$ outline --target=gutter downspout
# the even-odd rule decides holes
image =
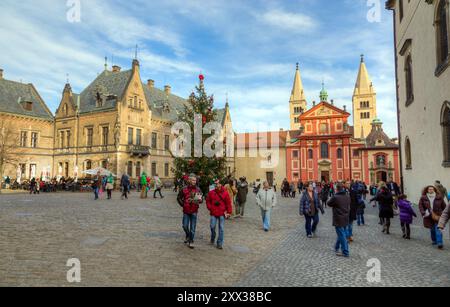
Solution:
[[[400,174],[400,178],[401,192],[404,193],[404,187],[403,164],[403,153],[401,128],[400,119],[400,104],[399,89],[398,76],[399,78],[398,71],[398,60],[397,35],[396,16],[396,12],[393,8],[386,6],[386,10],[391,10],[393,13],[393,26],[394,36],[395,58],[395,65],[396,85],[397,107],[397,125],[399,140],[399,150]]]

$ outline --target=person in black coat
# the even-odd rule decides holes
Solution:
[[[383,233],[390,234],[391,219],[394,217],[394,199],[392,193],[388,187],[382,187],[379,192],[371,201],[376,201],[379,203],[380,209],[379,217],[384,221],[383,228]]]
[[[337,193],[329,200],[328,205],[329,207],[333,208],[333,225],[336,229],[337,237],[337,241],[335,247],[336,255],[341,256],[348,257],[350,256],[348,243],[347,238],[347,227],[349,223],[350,210],[350,206],[351,200],[349,196],[344,190],[344,187],[342,183],[338,183],[336,187]],[[339,252],[342,250],[342,253]]]

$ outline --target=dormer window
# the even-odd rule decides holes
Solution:
[[[30,101],[22,101],[21,104],[23,108],[27,111],[32,111],[33,109],[33,103]]]

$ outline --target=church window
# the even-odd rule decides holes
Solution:
[[[437,45],[438,65],[444,65],[448,60],[449,53],[448,32],[448,9],[447,0],[440,0],[438,4],[436,20],[435,25],[436,23],[437,39]]]
[[[411,145],[410,140],[407,136],[405,143],[405,151],[406,165],[406,169],[411,169],[412,167],[412,162]]]
[[[301,121],[298,120],[300,119],[296,117],[294,119],[294,123],[297,124]]]
[[[337,151],[337,159],[343,159],[343,152],[341,148],[338,148]]]
[[[406,59],[405,66],[405,78],[406,100],[406,104],[407,106],[411,104],[412,103],[414,99],[413,88],[413,74],[412,67],[413,69],[411,55],[408,55]]]
[[[329,144],[324,142],[321,145],[321,158],[324,159],[328,159],[329,157]]]
[[[314,157],[313,151],[314,150],[310,149],[308,151],[308,159],[312,160]]]
[[[127,166],[127,173],[131,178],[133,175],[133,163],[132,161],[128,161]],[[138,177],[141,174],[137,174]]]
[[[443,139],[444,155],[444,166],[450,166],[450,103],[447,102],[444,108],[442,116]]]

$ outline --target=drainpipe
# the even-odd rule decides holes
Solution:
[[[404,193],[404,188],[403,165],[403,149],[402,144],[403,144],[401,132],[400,115],[400,105],[398,77],[398,60],[397,53],[398,55],[397,40],[396,13],[395,9],[387,7],[387,9],[393,11],[393,26],[394,36],[395,58],[395,65],[396,85],[397,107],[397,125],[399,141],[399,152],[400,174],[400,178],[401,192]]]

